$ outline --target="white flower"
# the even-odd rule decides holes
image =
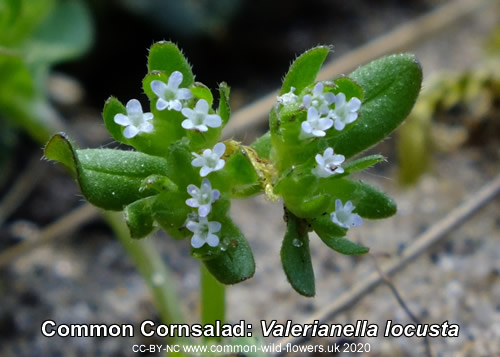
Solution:
[[[329,110],[329,106],[333,103],[335,99],[335,95],[330,92],[323,93],[324,87],[323,82],[318,82],[313,89],[312,95],[308,94],[303,97],[303,105],[307,108],[314,107],[318,110],[320,114],[324,115],[328,114]]]
[[[302,139],[310,137],[322,137],[326,135],[325,131],[331,128],[333,124],[333,120],[327,117],[321,117],[318,111],[315,107],[312,106],[308,109],[306,121],[302,122],[301,127],[301,132],[299,138]]]
[[[138,134],[142,132],[149,133],[153,131],[153,125],[150,121],[154,118],[152,113],[143,113],[142,107],[139,101],[135,99],[130,99],[126,105],[126,109],[127,115],[119,113],[114,116],[114,122],[122,126],[126,126],[123,132],[124,137],[130,139],[134,137]]]
[[[277,97],[277,101],[279,104],[286,105],[294,104],[297,102],[298,96],[294,94],[294,92],[296,89],[295,87],[291,87],[289,92]]]
[[[335,109],[330,110],[329,115],[334,121],[334,125],[335,129],[339,131],[343,130],[346,125],[352,123],[357,119],[358,115],[358,110],[360,109],[361,103],[360,99],[355,97],[351,98],[347,103],[346,98],[344,93],[338,93],[335,98]]]
[[[186,227],[189,230],[194,233],[194,234],[191,240],[191,244],[193,248],[198,248],[202,247],[205,243],[212,247],[216,247],[219,243],[219,237],[213,233],[219,232],[221,228],[221,224],[215,221],[209,222],[206,217],[200,217],[198,222],[190,220],[187,222]]]
[[[222,120],[220,116],[216,114],[208,114],[209,108],[208,102],[204,99],[200,99],[196,104],[194,110],[190,108],[182,108],[182,114],[187,118],[182,123],[182,128],[190,130],[197,130],[201,132],[204,132],[208,130],[208,127],[216,128],[221,126]]]
[[[352,212],[355,208],[350,200],[346,202],[344,207],[340,199],[336,199],[335,204],[335,211],[331,213],[331,218],[332,222],[343,228],[358,227],[362,225],[362,218],[357,214]]]
[[[168,84],[158,80],[153,80],[151,83],[151,89],[159,98],[156,104],[156,108],[160,111],[166,109],[172,110],[181,111],[183,106],[181,101],[190,99],[192,97],[192,93],[190,89],[184,88],[178,88],[181,83],[182,83],[183,77],[182,73],[178,71],[174,71],[170,76],[168,80]]]
[[[196,153],[192,153],[195,157],[191,164],[196,167],[201,167],[200,174],[201,178],[206,176],[213,171],[217,171],[223,168],[226,162],[221,158],[225,151],[225,145],[222,143],[218,143],[214,146],[213,150],[207,149],[203,151],[202,156]]]
[[[206,217],[210,212],[212,203],[219,199],[220,195],[220,191],[216,189],[212,190],[211,184],[208,179],[203,179],[202,183],[200,188],[192,184],[187,187],[187,192],[193,197],[185,201],[187,205],[194,208],[198,208],[198,215],[201,217]]]
[[[313,174],[321,178],[325,178],[330,176],[334,174],[339,174],[344,172],[344,169],[340,165],[344,162],[345,158],[343,155],[334,155],[334,150],[331,148],[327,148],[322,156],[320,153],[315,156],[315,159],[318,165],[312,170]]]

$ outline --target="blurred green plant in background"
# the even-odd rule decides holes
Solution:
[[[52,132],[61,129],[63,125],[59,116],[53,109],[49,102],[46,87],[48,75],[51,67],[58,63],[72,59],[81,55],[90,47],[93,39],[93,28],[90,14],[84,2],[76,0],[61,1],[51,0],[0,0],[0,119],[0,130],[3,139],[9,142],[13,142],[14,128],[23,128],[36,142],[45,142]],[[6,135],[12,136],[9,140]]]
[[[432,155],[437,152],[450,152],[467,143],[483,143],[492,138],[499,137],[500,129],[498,122],[498,103],[500,99],[500,28],[497,28],[487,42],[485,54],[482,61],[474,68],[461,72],[446,72],[440,73],[428,80],[413,110],[398,132],[399,178],[402,184],[415,184],[421,176],[432,167]]]
[[[230,21],[241,5],[245,0],[220,0],[216,1],[206,0],[187,1],[169,0],[151,0],[147,1],[139,0],[124,0],[120,4],[135,14],[133,15],[141,15],[154,22],[159,26],[168,29],[174,29],[185,36],[210,35],[215,35],[226,23]]]

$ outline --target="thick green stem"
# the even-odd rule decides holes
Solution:
[[[159,312],[162,322],[166,324],[181,324],[186,322],[175,289],[175,285],[168,269],[154,245],[151,239],[134,240],[130,236],[121,214],[110,212],[104,212],[104,216],[121,242],[124,247],[153,294],[154,302]],[[190,344],[192,342],[186,338],[172,336],[168,343],[173,344]],[[171,353],[171,356],[181,356],[184,354],[175,353]]]
[[[201,264],[201,322],[203,325],[208,324],[213,324],[219,320],[222,325],[225,320],[225,286],[217,281],[207,269],[204,264]]]

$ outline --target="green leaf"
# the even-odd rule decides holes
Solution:
[[[271,134],[269,131],[254,141],[254,143],[250,146],[258,153],[259,157],[265,159],[269,159],[270,157],[271,152],[272,148],[271,139]]]
[[[44,150],[45,157],[50,160],[53,160],[59,162],[68,168],[72,173],[76,175],[77,171],[78,159],[76,155],[76,151],[73,144],[69,138],[64,133],[60,133],[53,136],[49,141],[46,146]]]
[[[342,254],[349,255],[358,255],[367,253],[370,249],[368,248],[348,240],[345,237],[348,230],[333,223],[329,214],[325,214],[315,219],[308,220],[311,226],[325,244],[332,249]]]
[[[200,171],[200,167],[194,167],[191,163],[194,157],[191,151],[185,142],[178,141],[172,144],[168,148],[167,155],[169,178],[176,184],[177,184],[180,190],[185,190],[190,183],[200,187],[201,182]]]
[[[112,138],[119,142],[123,143],[127,143],[129,141],[123,135],[123,127],[114,122],[115,115],[119,113],[126,114],[126,110],[124,105],[120,101],[114,97],[110,97],[105,103],[102,115],[104,120],[105,125]]]
[[[174,43],[167,41],[162,41],[154,44],[150,49],[148,59],[148,72],[159,71],[164,71],[169,77],[172,72],[177,71],[181,72],[183,75],[183,81],[179,87],[182,88],[189,87],[194,81],[194,77],[191,66],[178,47]]]
[[[221,221],[220,241],[218,249],[223,248],[220,254],[211,259],[203,261],[209,272],[220,282],[224,284],[235,284],[250,278],[254,275],[255,269],[255,263],[251,249],[246,239],[238,228],[228,216]]]
[[[137,152],[106,149],[95,149],[77,150],[65,134],[61,133],[53,136],[45,147],[45,155],[48,159],[61,162],[75,174],[84,197],[91,203],[99,207],[110,210],[121,210],[127,205],[137,200],[151,195],[156,192],[141,189],[142,181],[147,177],[153,174],[167,175],[167,164],[164,159],[150,156]]]
[[[187,192],[175,191],[165,191],[157,196],[152,206],[153,219],[172,237],[176,239],[183,239],[192,234],[185,226],[186,220],[189,214],[192,213],[192,209],[184,203],[188,197]]]
[[[232,198],[241,197],[241,194],[246,195],[257,189],[261,189],[260,179],[247,155],[243,154],[241,150],[238,149],[226,159],[226,163],[223,170],[215,172],[210,175],[210,179],[215,187],[218,187],[221,192],[227,192]],[[226,152],[230,144],[226,143]],[[245,192],[249,189],[249,192]]]
[[[152,205],[157,196],[152,196],[134,202],[129,205],[125,207],[124,212],[126,220],[130,233],[131,237],[135,239],[143,238],[150,234],[155,228],[154,225],[154,221],[152,217]]]
[[[348,76],[362,87],[364,92],[364,98],[359,113],[359,118],[354,123],[351,129],[337,136],[329,143],[337,153],[341,153],[348,158],[372,146],[386,137],[406,118],[415,102],[421,87],[422,75],[421,67],[413,55],[405,54],[400,54],[381,58],[361,67]]]
[[[340,77],[336,79],[335,78],[334,82],[336,86],[332,91],[333,93],[337,94],[341,92],[346,96],[346,101],[354,97],[359,98],[357,99],[363,100],[363,90],[361,86],[350,78],[348,77]]]
[[[194,98],[199,99],[197,100],[202,99],[206,100],[210,108],[212,107],[213,101],[213,96],[209,88],[202,83],[200,82],[195,82],[191,88],[190,88]]]
[[[291,87],[295,87],[295,93],[298,94],[306,87],[315,81],[317,75],[331,48],[327,46],[318,46],[305,52],[295,59],[283,81],[283,84],[280,93],[281,95],[287,93],[291,90]]]
[[[383,161],[387,161],[385,157],[381,155],[376,154],[374,155],[366,156],[349,162],[345,164],[342,166],[344,169],[345,173],[351,173],[363,170]]]
[[[299,206],[295,208],[296,210],[295,214],[302,218],[312,218],[322,214],[328,210],[331,205],[331,198],[329,194],[323,194],[304,199]]]
[[[325,244],[332,249],[342,254],[347,255],[360,255],[365,254],[369,252],[369,248],[353,242],[345,238],[341,237],[335,237],[322,235],[324,236],[319,236]]]
[[[281,249],[281,259],[284,270],[288,280],[292,286],[299,294],[309,297],[315,296],[315,282],[314,275],[309,248],[309,240],[307,232],[307,226],[304,225],[305,221],[299,219],[289,212],[287,212],[287,228]]]
[[[228,122],[230,118],[231,112],[230,106],[229,105],[229,101],[230,87],[224,82],[222,82],[219,86],[219,97],[220,95],[219,102],[218,111],[217,111],[220,116],[222,120],[222,127],[224,127]]]
[[[12,47],[18,46],[26,40],[28,36],[32,35],[37,28],[52,11],[56,4],[56,0],[32,0],[28,3],[24,0],[1,0],[0,5],[3,1],[7,7],[0,9],[1,26],[0,31],[0,43],[5,46]]]
[[[84,2],[75,0],[58,1],[53,10],[44,21],[37,29],[26,45],[26,60],[28,63],[41,64],[51,64],[74,58],[84,53],[91,45],[93,38],[93,30],[91,18],[89,11]]]
[[[326,213],[322,215],[312,219],[308,219],[308,223],[310,224],[312,228],[322,239],[328,237],[336,237],[340,238],[345,236],[347,232],[347,229],[339,226],[333,223],[330,217],[330,214]]]

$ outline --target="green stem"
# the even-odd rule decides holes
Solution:
[[[181,307],[182,306],[177,296],[174,283],[168,268],[156,248],[152,239],[147,239],[135,240],[130,237],[128,229],[125,224],[121,214],[112,212],[104,212],[104,216],[118,238],[133,261],[138,271],[148,285],[152,293],[155,305],[159,312],[162,322],[166,324],[181,324],[185,323],[185,319]],[[172,336],[168,343],[173,344],[191,344],[192,342],[187,338]],[[183,356],[183,354],[177,353],[171,353],[170,356]]]
[[[216,321],[220,321],[222,325],[225,320],[225,286],[217,281],[207,269],[204,264],[201,264],[201,322],[203,325],[208,324],[215,324]]]

